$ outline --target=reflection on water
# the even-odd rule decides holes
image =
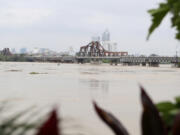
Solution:
[[[174,68],[164,65],[158,68],[133,66],[129,67],[128,66],[92,65],[86,64],[82,65],[74,64],[62,64],[59,66],[55,63],[22,63],[0,62],[0,97],[1,101],[8,99],[19,99],[14,103],[17,109],[28,107],[35,104],[38,107],[50,108],[55,104],[60,105],[60,114],[63,119],[62,125],[64,130],[63,130],[65,134],[101,135],[113,135],[113,133],[98,119],[93,110],[92,104],[92,100],[97,101],[99,105],[115,114],[124,124],[129,129],[130,133],[136,135],[140,134],[140,130],[139,123],[141,108],[139,100],[139,92],[138,83],[140,83],[146,88],[148,93],[151,95],[155,102],[162,100],[172,100],[174,96],[180,95],[179,89],[180,87],[180,69]],[[41,74],[31,75],[30,72],[45,73],[49,74]]]
[[[99,80],[95,79],[85,80],[80,79],[79,81],[79,85],[88,85],[89,90],[102,90],[102,92],[108,92],[109,88],[109,81],[107,80]]]

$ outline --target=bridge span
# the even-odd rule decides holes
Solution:
[[[78,56],[62,56],[56,57],[50,56],[52,57],[47,57],[43,56],[37,57],[28,56],[27,58],[32,59],[32,61],[50,62],[70,63],[84,63],[97,62],[101,63],[103,61],[107,61],[108,63],[118,65],[116,64],[131,65],[138,65],[147,66],[145,65],[153,66],[157,66],[160,64],[173,64],[178,65],[179,62],[180,64],[180,57],[167,57],[159,56],[151,57],[147,57],[129,56],[80,56],[76,55]]]
[[[121,63],[127,65],[142,65],[144,66],[148,64],[150,66],[157,66],[160,64],[174,64],[178,65],[179,62],[180,64],[180,58],[178,57],[164,57],[160,56],[146,57],[137,57],[128,55],[128,52],[120,51],[122,52],[112,52],[108,51],[97,41],[93,41],[88,44],[88,45],[80,47],[80,51],[77,53],[76,58],[76,59],[78,63],[82,63],[94,61],[95,62],[102,61],[104,60],[116,65],[119,63]]]
[[[78,63],[83,63],[93,61],[98,61],[107,60],[112,64],[118,65],[116,64],[121,63],[125,65],[139,65],[146,66],[144,65],[154,66],[158,66],[160,64],[176,64],[180,63],[180,57],[165,57],[161,56],[149,57],[127,56],[95,56],[97,57],[91,56],[76,56],[76,59]]]

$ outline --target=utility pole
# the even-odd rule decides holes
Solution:
[[[175,64],[178,68],[178,51],[177,48],[178,50],[178,45],[176,45],[176,64]]]
[[[176,51],[176,64],[174,65],[178,66],[178,61],[177,50]]]

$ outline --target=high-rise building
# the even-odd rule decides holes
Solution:
[[[110,39],[110,33],[107,28],[102,34],[102,44],[104,48],[108,51],[112,51],[112,49]]]
[[[110,41],[110,32],[107,30],[105,30],[102,35],[102,39],[103,43],[105,41]]]
[[[101,43],[105,50],[112,52],[110,51],[112,51],[116,52],[117,50],[117,43],[115,42],[110,41],[110,33],[108,29],[107,29],[102,33],[102,37],[100,39],[100,36],[94,36],[92,37],[92,41],[96,41],[101,42]]]

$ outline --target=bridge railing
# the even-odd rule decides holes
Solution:
[[[180,61],[180,57],[164,57],[160,56],[152,57],[146,57],[142,56],[138,57],[134,56],[76,56],[78,60],[79,59],[119,59],[119,62],[124,63],[122,62],[133,63],[154,63],[152,62],[157,63],[179,63]]]

